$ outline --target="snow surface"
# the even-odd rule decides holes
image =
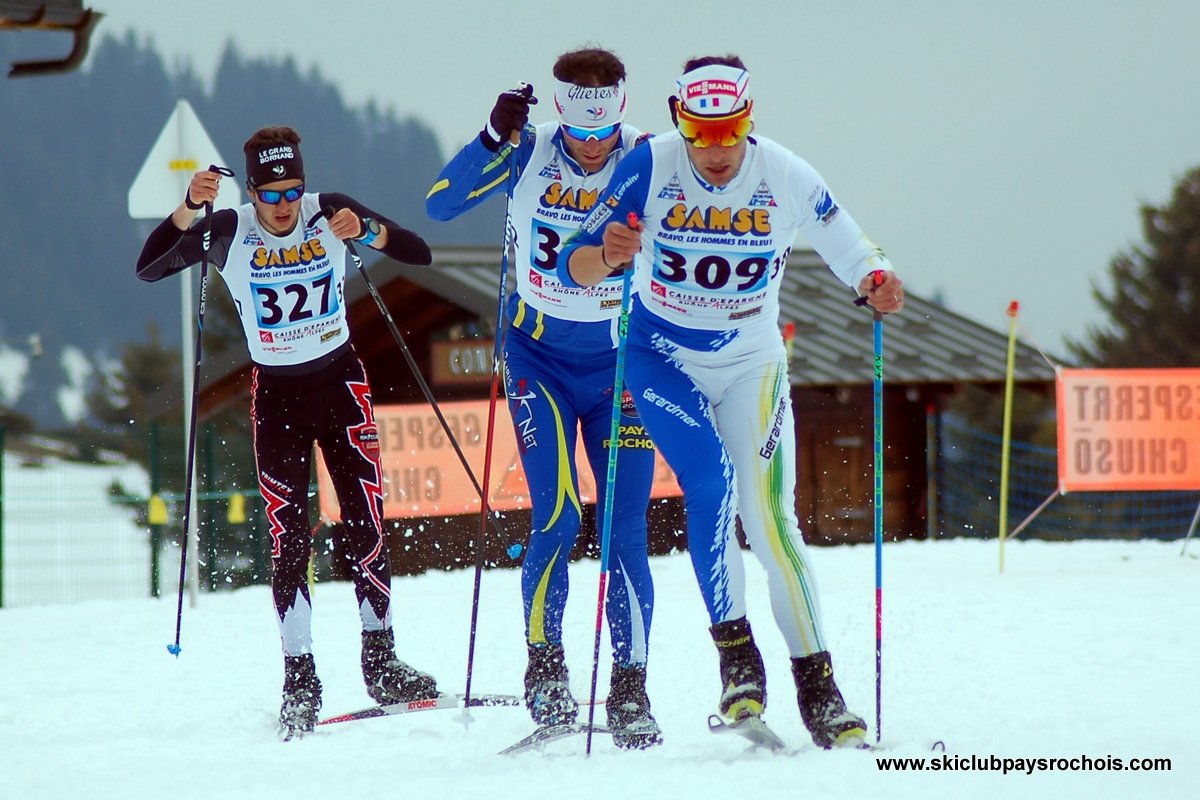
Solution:
[[[1181,558],[1179,542],[1009,542],[1004,575],[998,572],[996,542],[957,540],[885,546],[883,753],[817,750],[801,728],[781,636],[773,626],[758,565],[748,556],[750,616],[768,667],[770,703],[766,718],[799,752],[782,756],[750,751],[739,738],[712,736],[705,727],[718,695],[717,659],[687,556],[657,557],[652,564],[658,593],[648,688],[666,743],[651,752],[623,752],[598,735],[589,759],[581,736],[520,757],[495,754],[532,729],[524,708],[475,708],[466,727],[460,710],[443,710],[332,725],[293,743],[280,743],[274,733],[282,675],[277,631],[266,586],[202,596],[197,608],[184,607],[181,657],[171,657],[164,646],[174,640],[175,596],[0,610],[0,798],[337,798],[376,795],[417,798],[860,798],[1195,798],[1200,784],[1200,750],[1192,727],[1197,714],[1197,610],[1200,546]],[[823,596],[825,629],[841,686],[853,710],[874,720],[874,553],[871,545],[811,549]],[[445,691],[463,691],[473,572],[468,570],[393,580],[400,657],[436,675]],[[359,672],[358,618],[349,584],[316,585],[313,633],[327,716],[369,706]],[[505,569],[484,574],[473,692],[519,693],[525,663],[517,572]],[[876,756],[928,756],[935,740],[945,741],[948,754],[979,758],[1168,757],[1170,772],[882,772]],[[583,561],[573,566],[566,643],[576,695],[588,696],[599,566]],[[608,640],[604,640],[600,686],[607,687]]]

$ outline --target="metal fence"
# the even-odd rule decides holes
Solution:
[[[1185,537],[1200,502],[1200,493],[1193,491],[1157,491],[1149,492],[1090,492],[1069,494],[1057,497],[1031,521],[1020,537],[1053,540],[1088,538],[1141,538],[1172,539]],[[994,537],[998,535],[999,489],[1001,466],[1001,437],[972,428],[962,419],[947,413],[940,418],[940,451],[936,460],[938,511],[938,530],[943,537]],[[1013,440],[1010,454],[1009,529],[1015,528],[1049,498],[1057,486],[1057,450]]]
[[[113,493],[125,485],[136,492],[145,479],[139,470],[118,466],[83,466],[54,459],[21,457],[5,451],[0,467],[0,603],[5,607],[70,602],[87,599],[115,599],[147,596],[151,564],[146,530],[138,524],[136,510],[114,504]]]
[[[135,464],[84,465],[57,458],[5,452],[0,463],[0,608],[105,599],[138,598],[177,591],[180,559],[182,499],[181,494],[151,490],[156,480]],[[995,537],[997,532],[1001,440],[949,414],[941,417],[934,469],[938,537]],[[1077,493],[1056,499],[1021,533],[1023,538],[1060,539],[1107,537],[1134,538],[1183,538],[1197,510],[1198,492]],[[198,494],[198,577],[201,587],[213,591],[270,581],[267,526],[259,493],[233,488],[203,488]],[[436,520],[388,520],[387,535],[395,575],[473,565],[477,519],[447,518]],[[1014,527],[1050,496],[1056,485],[1056,452],[1052,449],[1013,441],[1010,474],[1009,518]],[[339,528],[319,525],[313,484],[312,520],[315,547],[314,572],[320,578],[345,578],[348,561],[341,549]],[[675,531],[658,553],[683,546],[677,505],[652,506],[652,527]],[[484,553],[487,565],[515,566],[519,560],[504,553],[506,543],[493,536]],[[518,533],[528,529],[527,511],[505,515],[505,526]],[[590,522],[585,518],[585,528],[572,558],[588,552]],[[215,459],[211,443],[204,458]],[[0,428],[0,451],[5,441]]]
[[[4,430],[0,433],[0,608],[99,599],[139,598],[177,589],[181,533],[181,496],[160,489],[159,474],[180,472],[182,430],[152,425],[148,433],[151,473],[113,453],[111,463],[80,464],[68,458],[70,449],[50,440],[22,439],[20,446],[6,448]],[[256,491],[248,496],[237,488],[238,481],[253,483],[249,442],[222,440],[210,426],[202,426],[197,450],[198,484],[206,490],[198,493],[199,579],[208,589],[267,581],[269,564],[261,534],[261,502]]]

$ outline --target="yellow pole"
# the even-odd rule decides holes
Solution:
[[[1018,310],[1018,302],[1013,300],[1006,311],[1010,319],[1005,385],[1004,418],[1003,423],[999,523],[999,572],[1004,573],[1004,545],[1006,537],[1011,429],[1016,333],[1016,325]]]

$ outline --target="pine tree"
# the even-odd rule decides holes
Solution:
[[[149,323],[146,331],[147,341],[130,343],[123,347],[116,370],[100,374],[97,383],[88,395],[88,406],[95,425],[81,425],[78,434],[91,427],[93,437],[112,442],[130,458],[146,466],[148,459],[148,425],[162,414],[153,404],[172,394],[176,399],[181,392],[179,348],[163,344],[157,325]],[[177,428],[183,423],[180,411],[168,422]]]
[[[1111,368],[1153,367],[1192,367],[1200,365],[1200,166],[1189,171],[1175,188],[1170,202],[1162,207],[1143,205],[1141,211],[1144,244],[1118,254],[1110,263],[1110,294],[1094,283],[1092,294],[1110,318],[1107,327],[1089,326],[1085,342],[1066,342],[1070,351],[1080,363]]]

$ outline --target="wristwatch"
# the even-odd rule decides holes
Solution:
[[[361,219],[363,233],[354,240],[365,246],[370,246],[380,233],[382,228],[378,220],[367,217]]]

